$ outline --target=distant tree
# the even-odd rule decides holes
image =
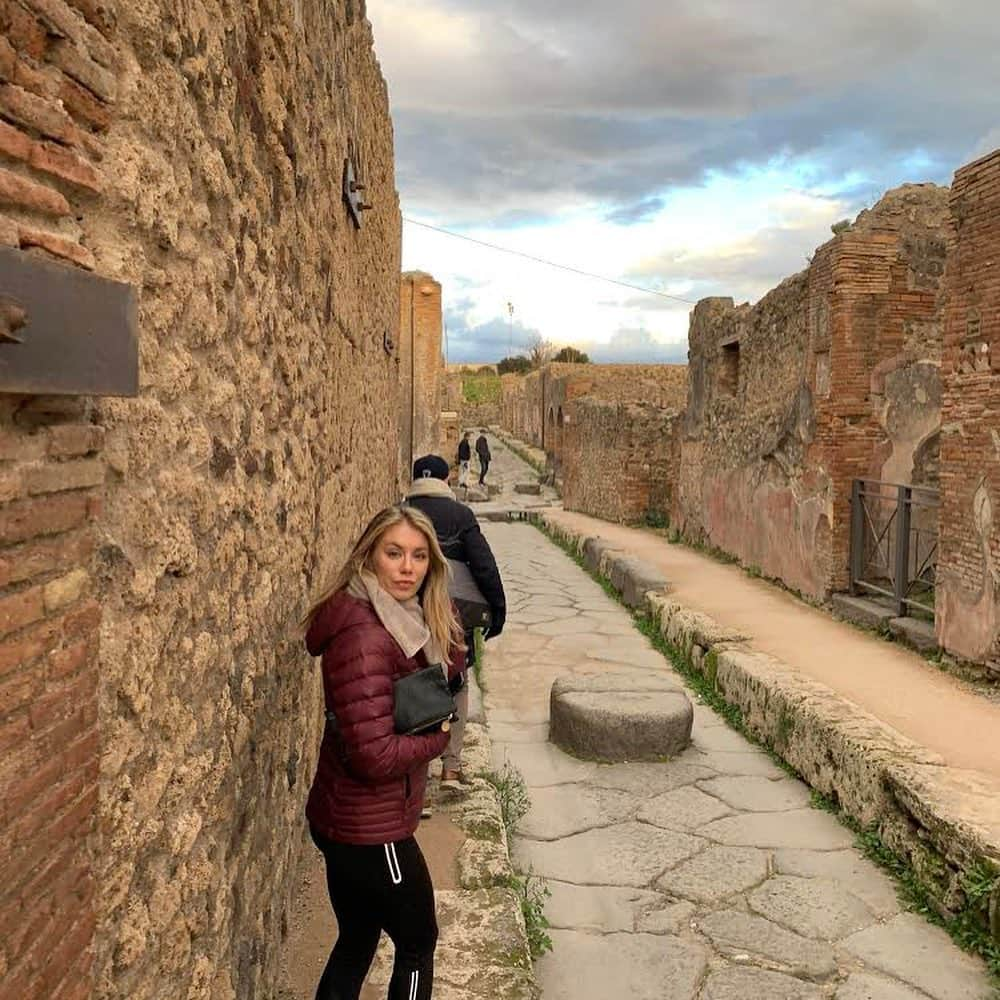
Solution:
[[[519,374],[524,374],[532,369],[531,361],[526,357],[522,355],[503,358],[498,364],[496,369],[500,375],[512,373]]]
[[[532,369],[538,369],[550,361],[554,352],[554,346],[548,341],[542,338],[541,335],[536,333],[528,342],[528,357]]]
[[[566,346],[559,350],[551,359],[554,362],[589,364],[590,362],[589,356],[584,352],[572,346]]]

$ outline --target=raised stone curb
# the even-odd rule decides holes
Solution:
[[[553,683],[550,696],[550,740],[574,756],[605,762],[653,761],[676,755],[689,745],[693,720],[693,708],[686,694],[666,678],[651,675],[636,676],[562,676]]]
[[[987,774],[946,767],[942,759],[823,685],[803,676],[779,660],[750,648],[743,637],[702,614],[686,608],[661,592],[646,594],[646,604],[667,641],[707,677],[726,701],[740,709],[746,731],[782,756],[814,788],[836,801],[847,815],[864,827],[876,826],[884,843],[911,864],[943,915],[954,915],[967,904],[963,883],[985,864],[1000,872],[1000,781]],[[600,539],[581,535],[542,512],[537,518],[551,534],[567,544],[607,578],[609,561],[619,554]],[[994,939],[1000,941],[1000,889],[996,887],[985,909]]]

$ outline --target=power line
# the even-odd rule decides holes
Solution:
[[[559,263],[523,252],[501,246],[415,220],[404,216],[403,222],[457,239],[463,240],[492,250],[523,258],[540,264],[643,293],[669,299],[689,305],[697,305],[695,301],[667,293],[633,284]]]

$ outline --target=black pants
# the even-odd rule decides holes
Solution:
[[[490,460],[480,458],[480,464],[479,485],[483,484],[490,464]]]
[[[430,1000],[433,983],[433,959],[438,935],[431,878],[423,856],[414,837],[391,844],[369,846],[330,842],[313,830],[312,838],[325,857],[329,894],[340,932],[316,992],[316,1000],[356,1000],[376,952],[381,930],[386,932],[395,946],[395,964],[387,995],[388,1000]]]

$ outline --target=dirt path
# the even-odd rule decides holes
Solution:
[[[848,698],[916,742],[940,754],[949,765],[1000,775],[1000,705],[976,695],[957,680],[937,670],[917,654],[862,632],[801,601],[772,584],[748,577],[739,567],[722,564],[683,545],[674,545],[648,531],[615,525],[580,514],[561,511],[552,514],[559,522],[601,537],[661,569],[669,581],[671,595],[688,607],[702,612],[749,637],[755,649],[770,654]]]

